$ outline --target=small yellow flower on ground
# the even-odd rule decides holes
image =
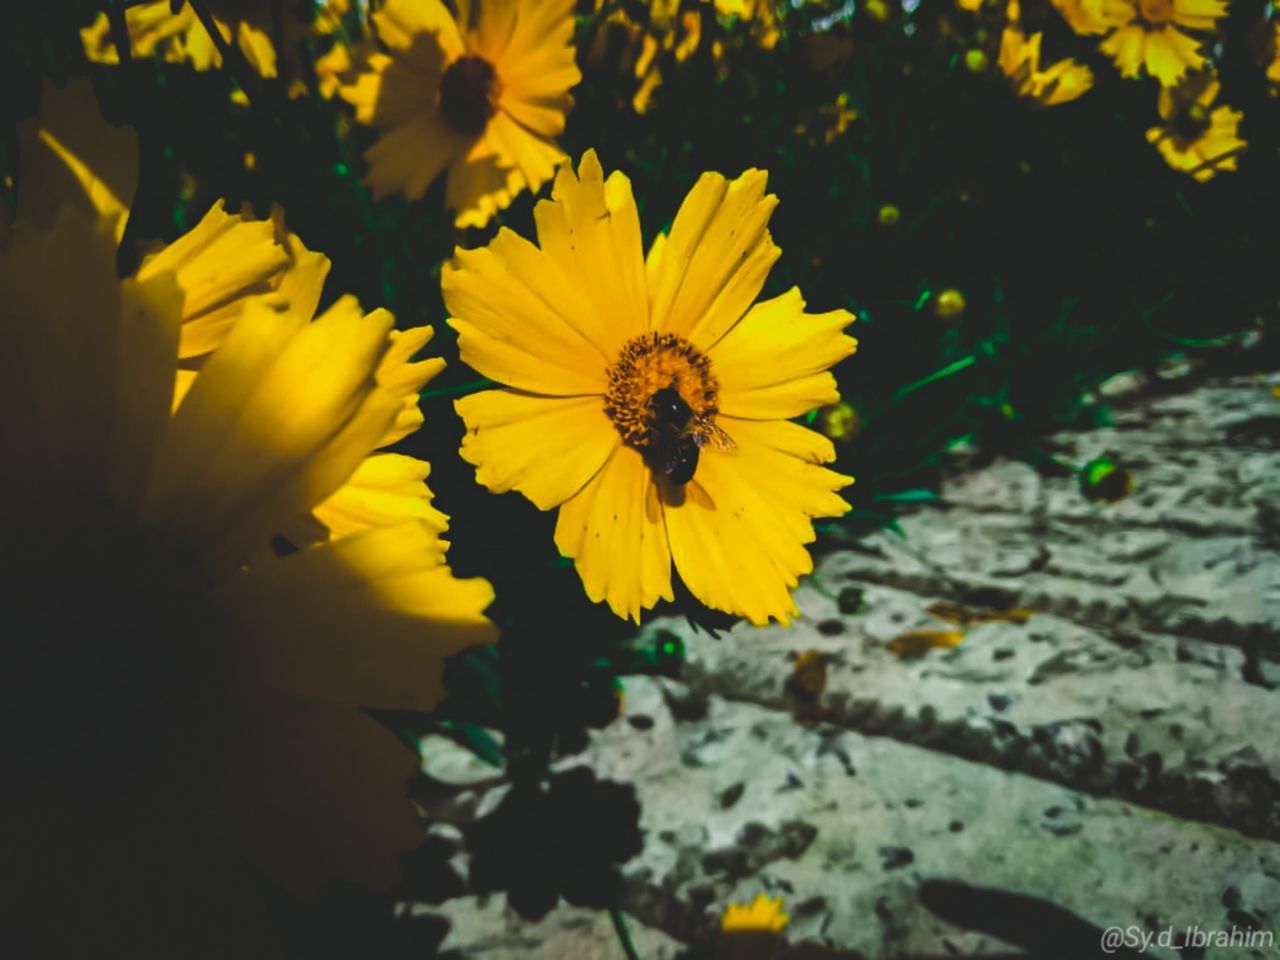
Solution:
[[[1198,69],[1206,63],[1200,51],[1201,41],[1187,32],[1209,32],[1227,13],[1227,0],[1127,0],[1116,28],[1102,43],[1100,49],[1112,57],[1124,77],[1138,77],[1143,68],[1164,86],[1176,84],[1188,69]]]
[[[461,252],[443,274],[443,291],[465,362],[505,386],[458,400],[457,407],[467,426],[461,455],[478,467],[477,480],[495,492],[518,490],[543,510],[560,508],[555,538],[562,555],[573,558],[589,597],[632,619],[662,598],[672,599],[672,562],[692,593],[708,605],[758,622],[790,621],[797,610],[788,590],[813,566],[805,544],[814,540],[813,517],[843,515],[849,507],[835,492],[851,481],[819,465],[835,458],[830,440],[787,420],[839,399],[829,367],[853,352],[857,343],[841,332],[854,318],[844,310],[808,315],[798,289],[752,306],[778,253],[766,226],[777,200],[765,194],[766,174],[752,169],[733,181],[711,172],[702,176],[684,201],[668,235],[660,235],[644,258],[638,213],[628,179],[616,171],[606,180],[594,151],[585,154],[577,174],[562,166],[551,198],[535,207],[539,246],[503,229],[487,248]]]
[[[369,165],[368,181],[376,198],[398,193],[418,200],[441,173],[448,169],[445,200],[460,226],[482,226],[524,189],[538,190],[565,156],[555,142],[573,102],[568,91],[581,80],[573,48],[573,0],[459,0],[457,19],[440,0],[390,0],[373,15],[377,35],[389,52],[370,54],[357,81],[340,89],[340,95],[355,106],[358,121],[382,128],[382,135],[366,155]]]
[[[1185,173],[1202,182],[1211,179],[1219,172],[1237,170],[1238,156],[1247,145],[1238,135],[1238,126],[1244,114],[1225,105],[1213,106],[1220,89],[1220,83],[1212,72],[1189,75],[1178,87],[1161,89],[1157,106],[1162,123],[1146,132],[1147,140],[1155,145],[1169,166]]]
[[[722,915],[721,928],[723,932],[748,931],[758,931],[781,932],[789,924],[789,918],[783,910],[784,903],[781,898],[771,898],[758,893],[749,905],[729,904]]]
[[[398,858],[424,836],[406,787],[419,761],[364,709],[428,710],[439,700],[444,658],[496,634],[482,613],[493,593],[483,580],[456,580],[444,562],[444,517],[430,509],[420,462],[374,451],[397,433],[408,386],[421,379],[407,346],[425,340],[420,332],[393,333],[387,311],[365,312],[347,296],[313,321],[314,302],[292,290],[288,256],[274,240],[274,227],[217,214],[122,281],[116,274],[116,249],[133,177],[131,135],[102,124],[87,84],[45,93],[44,116],[21,130],[17,217],[1,241],[0,443],[15,466],[0,482],[9,514],[6,533],[14,563],[0,591],[10,629],[4,700],[13,720],[4,725],[11,814],[0,827],[9,868],[22,882],[5,903],[35,927],[51,955],[239,957],[279,956],[269,943],[263,879],[306,897],[334,879],[386,887],[398,876]],[[175,410],[174,393],[183,354],[200,363]],[[251,274],[270,278],[260,288],[243,284]],[[68,898],[68,877],[86,894]]]
[[[1018,95],[1034,100],[1042,106],[1050,106],[1069,102],[1079,97],[1092,86],[1093,76],[1089,68],[1071,59],[1060,60],[1043,69],[1039,65],[1042,33],[1037,32],[1028,38],[1017,26],[1010,25],[1005,28],[1002,35],[999,63],[1001,69]]]

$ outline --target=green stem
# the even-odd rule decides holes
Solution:
[[[203,0],[186,0],[193,10],[218,51],[223,63],[231,73],[247,97],[253,103],[259,91],[256,74],[238,47],[226,40]]]
[[[421,400],[429,400],[457,396],[463,396],[484,389],[496,386],[496,382],[488,379],[482,379],[477,381],[451,387],[446,387],[422,392],[419,396]]]
[[[640,960],[638,953],[631,938],[623,913],[617,907],[608,911],[620,944],[628,960]]]
[[[954,362],[943,368],[895,391],[893,398],[895,402],[924,387],[936,381],[961,371],[974,364],[977,359],[976,355],[972,354]]]
[[[110,0],[108,7],[108,20],[113,42],[116,48],[120,63],[125,66],[132,62],[132,50],[125,12],[126,4],[117,0]]]

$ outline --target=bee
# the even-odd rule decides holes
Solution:
[[[650,423],[653,440],[649,452],[650,464],[673,484],[683,485],[692,479],[697,468],[701,449],[707,447],[728,452],[736,450],[736,444],[726,432],[714,424],[709,415],[696,415],[674,385],[657,390],[650,399]]]

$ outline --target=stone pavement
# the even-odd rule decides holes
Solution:
[[[716,639],[673,620],[649,625],[683,638],[689,658],[681,681],[629,680],[622,719],[597,737],[587,758],[600,773],[637,785],[647,849],[627,865],[627,909],[641,956],[666,959],[712,939],[724,906],[763,892],[786,899],[788,944],[825,943],[847,959],[1104,955],[1094,946],[1064,948],[1053,923],[1040,924],[1032,907],[1004,940],[963,904],[946,922],[920,904],[921,881],[943,878],[1041,899],[1094,926],[1152,935],[1152,946],[1129,956],[1232,959],[1280,957],[1280,402],[1261,377],[1210,380],[1182,393],[1129,387],[1108,429],[1053,437],[1054,455],[1073,464],[1108,454],[1132,470],[1137,488],[1118,504],[1089,503],[1071,478],[1046,478],[1010,461],[956,472],[944,485],[941,502],[900,518],[903,536],[887,530],[825,555],[796,593],[804,618],[792,628],[739,626]],[[458,903],[450,945],[473,957],[622,958],[607,917],[566,910],[537,925],[521,925],[493,901]],[[1235,945],[1171,950],[1169,940],[1234,931]]]

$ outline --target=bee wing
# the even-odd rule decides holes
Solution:
[[[710,420],[704,420],[699,422],[693,435],[699,447],[704,448],[708,447],[723,452],[736,452],[737,447],[731,436]]]

